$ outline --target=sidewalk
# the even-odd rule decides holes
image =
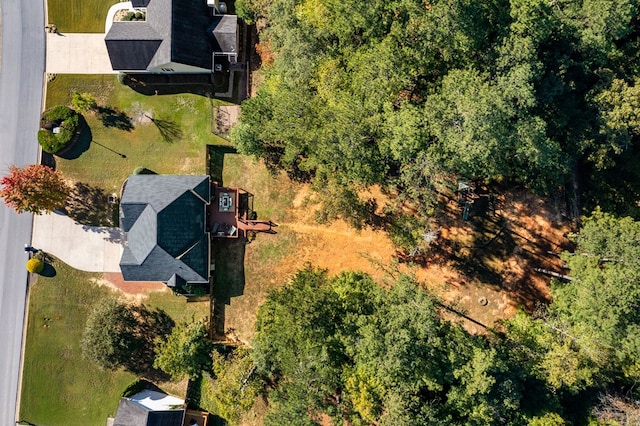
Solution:
[[[119,228],[93,227],[78,224],[67,216],[55,213],[43,215],[34,215],[32,246],[57,257],[74,268],[90,272],[120,272],[119,261],[123,251],[124,237]]]

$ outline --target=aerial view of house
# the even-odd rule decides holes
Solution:
[[[123,191],[120,207],[121,212],[120,225],[126,236],[126,243],[120,262],[120,266],[124,279],[130,281],[163,281],[170,287],[181,288],[188,283],[209,283],[210,238],[206,228],[207,210],[211,193],[210,176],[133,175],[128,178]]]
[[[45,4],[0,0],[2,41],[0,142],[6,171],[1,169],[0,315],[3,325],[2,366],[0,424],[141,426],[282,425],[422,425],[607,426],[640,425],[640,29],[640,2],[633,0],[455,0],[321,1],[305,0],[45,0]]]
[[[133,0],[130,5],[145,19],[133,21],[123,21],[113,22],[105,37],[105,41],[113,70],[129,72],[178,73],[204,73],[229,69],[229,63],[236,63],[238,50],[238,18],[234,15],[213,15],[216,7],[210,7],[204,0]]]

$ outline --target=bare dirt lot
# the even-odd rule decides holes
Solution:
[[[554,206],[523,190],[493,193],[493,209],[489,212],[472,212],[466,221],[462,219],[462,209],[457,202],[450,203],[444,198],[439,216],[440,237],[431,253],[419,259],[419,264],[399,261],[401,257],[385,232],[368,229],[357,231],[340,221],[320,225],[314,221],[313,207],[306,203],[310,192],[306,186],[298,186],[285,221],[280,222],[277,235],[258,235],[257,239],[246,247],[244,258],[244,272],[245,284],[239,296],[230,298],[225,310],[225,328],[229,339],[250,343],[257,309],[270,289],[277,288],[308,262],[325,269],[332,275],[347,270],[359,270],[369,273],[381,284],[389,277],[389,270],[410,273],[466,316],[453,315],[471,332],[483,332],[485,326],[492,326],[496,320],[511,316],[519,306],[531,310],[538,301],[546,301],[549,297],[549,277],[534,270],[540,268],[562,273],[561,261],[554,253],[559,253],[569,241],[562,235],[570,231],[568,224]]]

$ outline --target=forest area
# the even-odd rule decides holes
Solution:
[[[334,276],[308,265],[280,290],[272,291],[259,311],[251,353],[258,382],[267,389],[269,407],[265,425],[349,424],[354,425],[640,425],[640,221],[640,24],[637,0],[342,0],[237,0],[237,14],[258,27],[262,80],[255,95],[243,102],[241,119],[230,135],[239,152],[261,159],[274,171],[284,171],[292,180],[309,183],[321,204],[316,219],[323,223],[341,218],[355,228],[374,227],[385,230],[404,255],[429,252],[428,235],[439,215],[439,196],[462,181],[490,187],[523,188],[545,198],[558,200],[576,230],[568,236],[572,249],[561,254],[567,276],[551,280],[551,298],[474,336],[447,317],[448,304],[410,277],[399,273],[380,284],[362,272],[347,272]],[[382,206],[363,195],[376,186],[392,201]]]

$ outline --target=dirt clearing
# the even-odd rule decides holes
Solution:
[[[331,275],[348,270],[358,270],[369,273],[379,282],[385,281],[390,270],[412,273],[426,286],[455,306],[462,315],[455,315],[470,332],[481,332],[497,320],[511,316],[518,306],[532,308],[538,300],[549,300],[549,278],[533,269],[541,268],[562,272],[561,260],[552,253],[558,253],[569,243],[564,236],[570,229],[556,208],[526,191],[512,191],[492,194],[494,209],[489,212],[472,211],[466,221],[462,219],[462,206],[443,197],[437,226],[442,227],[439,239],[429,254],[417,259],[418,263],[398,262],[398,253],[385,232],[368,229],[358,231],[339,221],[321,225],[315,222],[314,205],[309,203],[309,189],[305,186],[298,186],[284,221],[280,221],[277,235],[258,235],[257,239],[246,246],[243,265],[244,286],[237,296],[229,298],[225,311],[224,328],[229,339],[249,343],[252,337],[257,309],[271,289],[277,288],[307,263],[327,269]]]

